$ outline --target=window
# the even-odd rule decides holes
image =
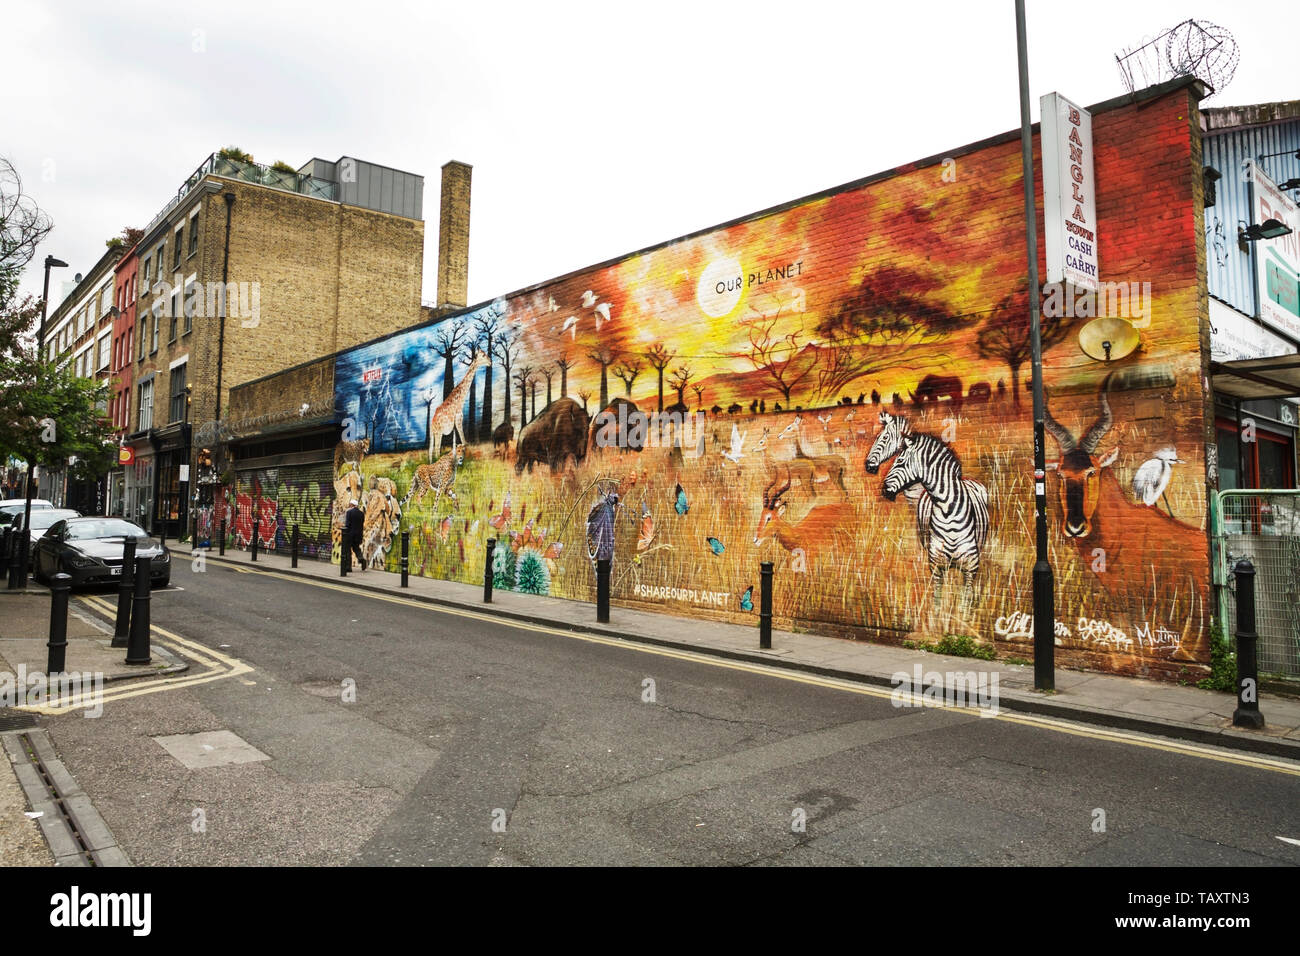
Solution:
[[[195,297],[198,293],[198,287],[196,282],[190,282],[186,287],[185,291],[184,310],[184,332],[188,334],[193,328],[193,315],[196,310]]]
[[[183,224],[176,229],[174,239],[174,254],[173,269],[178,269],[181,263],[182,245],[184,227]]]
[[[165,268],[165,241],[158,244],[156,251],[157,275],[156,273],[155,282],[162,282]]]
[[[190,236],[188,253],[193,256],[198,250],[198,238],[199,234],[198,230],[199,216],[196,214],[190,218]]]
[[[169,342],[174,342],[177,336],[179,318],[181,303],[181,292],[178,290],[171,295],[170,304]]]
[[[151,257],[146,257],[143,266],[141,291],[147,291],[149,287],[149,283],[151,271]]]
[[[97,371],[107,368],[109,364],[111,339],[111,335],[106,334],[98,340],[98,356]]]
[[[147,338],[147,324],[148,318],[147,314],[142,314],[139,319],[139,342],[140,346],[138,360],[143,361],[145,354],[145,345]]]
[[[138,430],[143,431],[152,428],[153,392],[153,381],[151,380],[139,386],[138,413]]]
[[[186,416],[187,394],[185,390],[186,386],[186,374],[187,364],[183,363],[171,370],[170,389],[170,413],[169,422],[183,421]]]
[[[156,353],[158,346],[159,329],[161,313],[163,309],[162,303],[155,303],[152,313],[152,329],[150,350],[150,354]]]

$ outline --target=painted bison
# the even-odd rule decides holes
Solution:
[[[588,418],[581,406],[572,399],[562,398],[555,402],[520,431],[516,451],[515,469],[517,474],[527,467],[531,474],[533,463],[544,462],[554,471],[562,468],[570,457],[577,463],[586,457]]]
[[[603,448],[617,448],[624,451],[640,451],[646,446],[650,419],[634,403],[625,398],[615,398],[592,419],[589,448],[593,450]]]

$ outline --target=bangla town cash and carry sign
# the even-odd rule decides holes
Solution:
[[[1262,239],[1254,242],[1261,321],[1293,337],[1300,337],[1300,217],[1297,207],[1251,159],[1245,162],[1247,180],[1252,186],[1252,223],[1261,224],[1270,219],[1277,219],[1292,230],[1289,234],[1272,239]]]
[[[1067,283],[1094,292],[1098,290],[1099,277],[1091,114],[1055,92],[1040,98],[1047,283]]]

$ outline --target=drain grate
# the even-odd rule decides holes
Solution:
[[[9,712],[0,708],[0,732],[31,729],[38,725],[37,715],[21,712]]]

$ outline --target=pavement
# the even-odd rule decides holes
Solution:
[[[925,651],[817,635],[773,630],[771,649],[759,649],[757,627],[680,617],[613,606],[608,624],[597,623],[594,604],[497,590],[490,605],[483,602],[482,586],[411,576],[406,590],[400,587],[400,574],[375,570],[355,572],[341,579],[337,565],[303,558],[293,570],[290,557],[260,552],[255,564],[248,553],[231,551],[223,557],[206,550],[205,560],[317,579],[329,579],[339,587],[361,589],[577,631],[742,660],[892,688],[896,673],[963,671],[998,669],[1000,708],[1257,753],[1300,759],[1300,698],[1263,695],[1259,706],[1267,725],[1259,731],[1232,726],[1236,696],[1168,682],[1057,668],[1054,693],[1034,690],[1032,665],[978,661]]]

